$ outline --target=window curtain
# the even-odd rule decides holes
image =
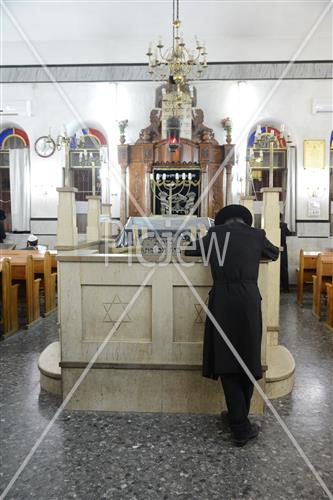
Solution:
[[[10,178],[11,209],[12,221],[12,231],[25,232],[30,231],[30,198],[31,194],[30,183],[30,157],[28,148],[22,148],[18,149],[9,149],[9,156]]]
[[[287,187],[286,191],[285,214],[285,221],[287,224],[290,231],[295,232],[296,230],[296,170],[297,166],[296,161],[296,150],[295,146],[287,146]]]

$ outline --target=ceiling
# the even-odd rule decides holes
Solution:
[[[108,0],[74,1],[69,0],[29,1],[10,0],[3,3],[3,64],[37,64],[39,57],[46,63],[139,63],[146,62],[145,54],[149,41],[157,41],[160,34],[165,43],[169,45],[171,38],[172,0]],[[194,47],[194,34],[206,41],[209,61],[274,60],[290,60],[321,16],[321,21],[299,55],[298,59],[332,59],[332,11],[322,15],[329,1],[239,0],[226,1],[222,0],[180,0],[180,18],[183,22],[182,31],[189,46]]]

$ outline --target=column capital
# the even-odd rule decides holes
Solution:
[[[274,187],[276,188],[272,187],[264,187],[266,188],[261,188],[260,192],[263,193],[278,193],[282,192],[282,188]]]
[[[240,198],[240,200],[245,201],[250,200],[248,201],[253,200],[253,201],[255,200],[255,196],[251,195],[241,195]]]
[[[95,195],[89,195],[91,196],[87,196],[86,199],[89,200],[101,200],[101,196]]]
[[[57,190],[56,191],[60,193],[63,192],[70,192],[74,193],[78,192],[78,189],[74,187],[59,187],[55,189]]]

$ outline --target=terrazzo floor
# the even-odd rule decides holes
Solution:
[[[133,500],[168,499],[220,499],[227,500],[250,499],[329,499],[268,409],[261,421],[262,430],[258,439],[251,442],[244,448],[236,448],[231,444],[229,435],[217,416],[65,412],[56,421],[43,442],[6,497],[10,499],[129,499]],[[296,306],[294,294],[282,296],[280,342],[288,347],[294,356],[297,366],[295,388],[291,395],[274,401],[275,407],[328,487],[333,492],[332,456],[333,444],[332,427],[333,397],[332,393],[333,367],[332,334],[312,316],[309,302],[303,309]],[[21,331],[0,343],[1,357],[1,462],[0,491],[4,489],[62,402],[59,398],[40,391],[37,361],[39,354],[49,343],[57,339],[56,316],[52,315],[27,331]]]

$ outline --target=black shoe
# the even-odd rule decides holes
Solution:
[[[253,439],[257,437],[259,433],[260,429],[258,425],[256,424],[251,424],[251,428],[246,436],[241,438],[242,437],[234,437],[233,441],[234,443],[237,447],[241,447],[245,445],[251,439]]]
[[[226,426],[229,426],[229,418],[228,411],[222,411],[220,416],[222,424]]]

